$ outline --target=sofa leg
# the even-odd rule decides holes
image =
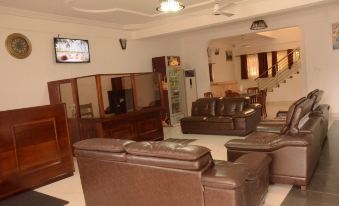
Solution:
[[[301,191],[306,191],[306,186],[302,186],[300,187]]]

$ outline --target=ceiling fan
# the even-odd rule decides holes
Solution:
[[[212,13],[209,14],[212,15],[218,16],[222,15],[228,17],[230,17],[234,15],[235,15],[235,14],[228,12],[222,11],[226,8],[234,5],[234,3],[230,2],[223,5],[220,0],[214,0],[215,3],[214,4],[213,8]]]

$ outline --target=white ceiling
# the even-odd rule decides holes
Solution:
[[[62,18],[63,21],[81,23],[133,31],[132,38],[141,38],[175,32],[188,30],[232,22],[280,12],[298,8],[330,2],[338,0],[216,0],[223,4],[235,3],[231,6],[227,7],[224,11],[236,14],[231,17],[207,15],[212,12],[215,0],[181,0],[186,7],[184,11],[176,14],[164,15],[156,11],[156,7],[160,5],[158,0],[0,0],[0,13],[4,13],[31,17],[57,20]]]
[[[277,43],[279,42],[280,44],[284,43],[299,42],[301,38],[301,32],[299,28],[300,27],[289,27],[291,28],[287,28],[269,31],[255,33],[251,33],[224,38],[219,39],[211,40],[209,44],[209,47],[231,47],[235,48],[252,47],[258,47],[258,46],[272,43]]]

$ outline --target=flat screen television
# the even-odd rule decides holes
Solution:
[[[89,63],[90,61],[89,45],[88,40],[77,39],[63,38],[54,38],[55,54],[57,63]]]

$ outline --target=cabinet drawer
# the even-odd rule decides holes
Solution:
[[[135,130],[133,124],[118,124],[113,127],[109,128],[105,128],[104,131],[104,137],[106,138],[123,139],[135,139]]]

